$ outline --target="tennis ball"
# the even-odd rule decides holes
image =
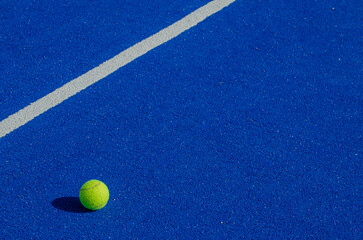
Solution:
[[[83,184],[83,185],[80,190],[79,197],[82,204],[85,208],[92,210],[97,210],[103,208],[107,203],[109,199],[109,191],[106,185],[102,182],[98,180],[90,180]]]

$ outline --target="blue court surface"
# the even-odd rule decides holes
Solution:
[[[192,0],[182,1],[110,0],[50,1],[0,0],[0,239],[229,239],[363,239],[362,111],[363,107],[362,86],[362,3],[358,1],[302,1]],[[110,200],[104,209],[89,212],[81,204],[78,197],[80,186],[89,179],[97,179],[106,183],[110,191]]]

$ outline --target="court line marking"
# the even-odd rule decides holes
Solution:
[[[194,11],[180,20],[149,37],[132,46],[84,74],[74,79],[40,99],[34,102],[10,116],[0,122],[0,138],[1,138],[29,122],[31,120],[59,104],[95,83],[106,77],[132,61],[145,54],[151,50],[176,37],[185,31],[195,26],[210,16],[220,11],[237,0],[214,0]]]

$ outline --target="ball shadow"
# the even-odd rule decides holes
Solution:
[[[94,212],[91,210],[89,210],[84,207],[81,203],[78,197],[62,197],[60,198],[54,199],[51,204],[54,207],[61,210],[76,213],[83,213]]]

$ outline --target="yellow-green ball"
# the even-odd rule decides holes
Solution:
[[[106,185],[102,182],[98,180],[90,180],[83,184],[83,185],[80,190],[79,197],[82,204],[85,208],[92,210],[97,210],[103,208],[107,203],[109,199],[109,191]]]

